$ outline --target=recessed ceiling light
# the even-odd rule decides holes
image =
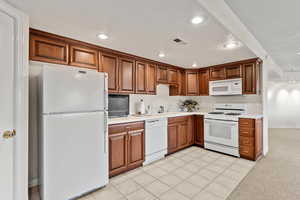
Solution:
[[[160,52],[158,56],[162,58],[166,56],[165,55],[163,52]]]
[[[193,67],[197,67],[197,63],[193,63],[192,66]]]
[[[104,40],[108,39],[108,36],[106,34],[102,33],[100,34],[98,34],[98,38]]]
[[[192,24],[199,24],[203,22],[204,21],[204,17],[200,16],[197,16],[191,19],[191,21]]]
[[[237,48],[241,46],[241,43],[237,41],[229,41],[225,43],[224,46],[225,49],[233,49]]]
[[[300,55],[300,52],[295,53],[299,55]]]

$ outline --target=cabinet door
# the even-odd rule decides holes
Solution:
[[[105,53],[103,53],[101,54],[102,66],[102,70],[108,74],[108,89],[110,93],[114,93],[118,92],[118,57],[114,55]]]
[[[173,123],[175,124],[169,124],[168,127],[168,153],[172,153],[176,151],[178,146],[177,142],[178,138],[178,127],[179,127],[177,123]]]
[[[121,133],[110,134],[109,137],[109,167],[110,173],[109,171],[110,176],[112,176],[118,174],[127,170],[127,132],[119,132]]]
[[[200,70],[199,73],[199,95],[206,96],[210,95],[209,94],[209,69],[205,69],[207,70]]]
[[[30,34],[30,60],[46,62],[60,64],[68,64],[69,62],[69,55],[68,57],[69,49],[69,45],[66,43],[59,40],[52,39],[48,37],[49,38],[46,38],[34,35],[35,34]]]
[[[243,94],[256,94],[256,85],[257,81],[256,72],[256,63],[248,63],[243,65]]]
[[[204,121],[203,116],[197,116],[199,115],[195,116],[195,144],[199,145],[203,147],[204,145]]]
[[[177,70],[175,69],[168,69],[168,76],[167,74],[168,78],[168,83],[171,84],[177,84]]]
[[[97,50],[92,49],[84,47],[74,46],[76,45],[71,45],[70,50],[70,65],[87,68],[94,69],[98,70],[99,65],[98,56],[99,55]]]
[[[225,79],[225,68],[223,67],[211,67],[210,70],[210,80],[221,80]]]
[[[178,88],[179,92],[178,95],[185,96],[186,94],[186,83],[185,70],[183,70],[178,73],[179,74],[179,78],[178,83],[179,84]]]
[[[198,73],[196,72],[186,72],[186,84],[187,82],[186,87],[187,88],[186,91],[187,95],[191,96],[195,96],[198,95],[199,91],[198,86],[199,85],[198,82]]]
[[[183,148],[187,146],[188,144],[188,126],[187,122],[183,122],[179,124],[177,136],[178,136],[178,148]]]
[[[136,70],[135,68],[136,74],[136,82],[135,86],[136,90],[136,93],[140,93],[143,94],[147,93],[147,64],[143,62],[137,61],[136,64]]]
[[[129,94],[130,92],[132,95],[135,91],[135,61],[131,59],[123,58],[119,58],[119,93],[125,93]]]
[[[194,144],[195,132],[195,126],[194,128],[195,124],[194,126],[195,117],[193,116],[189,116],[188,119],[188,127],[187,131],[188,145],[192,145]]]
[[[157,82],[162,83],[168,83],[168,71],[167,67],[159,66],[158,65],[157,72]]]
[[[150,94],[156,94],[156,66],[152,64],[149,64],[147,68],[147,93]]]
[[[140,129],[142,130],[138,130],[130,131],[128,133],[128,165],[129,167],[132,165],[140,165],[144,160],[144,154],[145,156],[144,149],[144,129]]]
[[[225,78],[228,79],[241,78],[242,76],[242,69],[241,65],[235,65],[233,66],[227,66],[225,69]]]

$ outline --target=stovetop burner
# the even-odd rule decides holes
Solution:
[[[224,112],[210,112],[207,114],[224,114]]]
[[[225,113],[225,115],[236,116],[241,115],[241,113]]]

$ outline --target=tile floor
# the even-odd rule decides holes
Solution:
[[[191,147],[174,154],[154,163],[134,170],[110,179],[110,183],[106,187],[79,199],[80,200],[225,200],[252,168],[255,164],[255,162],[240,159],[206,150],[196,147]]]

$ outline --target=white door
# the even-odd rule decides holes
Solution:
[[[12,131],[14,128],[14,118],[13,114],[14,110],[14,57],[14,19],[12,18],[1,10],[0,11],[0,53],[1,57],[0,62],[0,123],[0,195],[0,199],[11,200],[13,199],[13,167],[14,169],[13,160],[13,151],[14,137],[4,138],[4,132],[8,131]]]
[[[106,96],[105,74],[94,70],[75,68],[77,67],[64,67],[56,65],[51,64],[43,65],[43,113],[55,113],[78,112],[97,111],[101,111],[105,110],[106,104]]]

